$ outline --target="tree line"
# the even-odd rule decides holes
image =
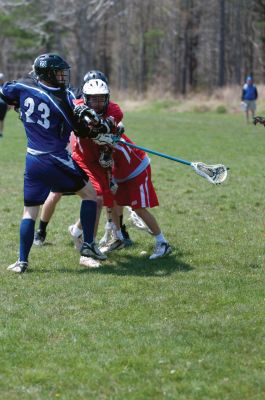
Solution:
[[[265,0],[101,0],[0,0],[0,33],[1,47],[0,70],[5,73],[8,79],[14,79],[28,72],[35,57],[43,52],[56,52],[65,57],[72,67],[72,80],[74,85],[81,85],[84,74],[91,69],[99,69],[105,72],[109,78],[112,88],[143,94],[151,88],[164,91],[173,95],[184,94],[190,91],[209,90],[231,84],[241,84],[249,74],[253,75],[256,82],[263,82],[265,77]]]

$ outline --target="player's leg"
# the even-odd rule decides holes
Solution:
[[[54,213],[56,206],[60,199],[61,199],[62,195],[61,193],[50,192],[45,202],[42,207],[41,213],[38,230],[35,232],[34,241],[34,245],[40,246],[44,244],[46,237],[47,231],[46,233],[47,226],[51,218]]]
[[[121,249],[132,245],[132,242],[127,231],[125,224],[123,224],[123,206],[119,206],[115,201],[111,209],[108,209],[108,220],[105,226],[105,233],[103,237],[100,242],[100,248],[102,252],[107,253],[112,251]]]
[[[46,176],[47,174],[46,165],[40,165],[40,160],[36,157],[30,154],[27,154],[26,159],[26,164],[24,178],[24,210],[22,219],[20,225],[20,241],[19,260],[8,267],[9,270],[20,273],[25,271],[28,266],[28,258],[33,243],[34,237],[35,222],[37,218],[40,206],[45,202],[50,190],[46,183],[41,180],[42,172]]]
[[[153,234],[156,242],[155,248],[153,254],[148,258],[153,259],[158,258],[166,255],[172,252],[172,250],[168,242],[164,236],[155,217],[145,208],[137,208],[139,209],[135,209],[135,211],[140,218],[142,219]]]
[[[107,258],[104,254],[100,252],[94,241],[94,231],[96,220],[97,205],[96,198],[96,193],[90,182],[87,182],[85,186],[80,190],[77,193],[82,199],[80,211],[80,219],[83,230],[84,243],[83,244],[80,251],[81,255],[82,256],[95,258],[100,260],[104,260]]]
[[[146,231],[150,234],[152,234],[151,233],[146,225],[142,219],[133,211],[131,207],[127,206],[126,208],[129,214],[128,222],[129,220],[133,226],[141,230]]]
[[[150,258],[150,259],[154,259],[165,255],[171,253],[172,249],[165,238],[156,219],[147,208],[151,208],[155,207],[159,205],[158,199],[152,182],[151,175],[151,168],[149,165],[144,172],[136,179],[132,181],[131,201],[130,205],[137,214],[145,223],[154,236],[156,242],[154,251]],[[134,205],[136,204],[140,205],[137,207]]]
[[[28,267],[28,259],[29,255],[33,242],[34,238],[34,234],[35,222],[38,215],[39,210],[39,206],[25,206],[22,219],[20,225],[20,242],[19,257],[18,261],[11,265],[6,269],[17,273],[21,273],[25,272]]]
[[[75,249],[80,252],[80,249],[83,243],[83,231],[80,219],[78,219],[75,224],[71,225],[68,227],[68,231],[70,234],[73,240]],[[102,196],[97,196],[97,208],[95,225],[94,230],[94,241],[95,239],[97,234],[100,217],[102,209],[103,201]]]

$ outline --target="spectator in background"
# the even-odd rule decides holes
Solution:
[[[0,97],[0,137],[3,137],[4,121],[8,107],[7,103],[2,99]],[[0,89],[1,89],[4,83],[4,74],[2,73],[0,73]]]
[[[242,94],[241,99],[244,111],[245,111],[247,124],[248,122],[249,124],[249,111],[250,111],[252,115],[252,119],[255,115],[256,105],[256,101],[258,97],[258,92],[256,87],[253,83],[253,78],[250,76],[248,76],[244,85],[242,89]]]

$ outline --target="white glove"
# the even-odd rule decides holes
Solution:
[[[99,145],[107,145],[105,144],[112,146],[114,144],[115,140],[115,135],[111,134],[98,134],[94,139],[93,137],[93,141]]]

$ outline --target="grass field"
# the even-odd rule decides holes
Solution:
[[[154,212],[174,250],[172,256],[152,262],[140,254],[142,250],[152,252],[153,242],[151,235],[129,228],[135,243],[134,247],[111,254],[103,267],[97,270],[88,270],[78,265],[79,258],[72,245],[66,228],[77,219],[80,204],[79,199],[73,196],[62,199],[48,228],[48,244],[41,248],[32,248],[29,271],[22,276],[6,272],[6,267],[17,259],[19,226],[23,202],[22,192],[25,145],[23,129],[14,112],[9,112],[6,121],[5,137],[0,141],[0,201],[1,255],[0,396],[1,400],[54,399],[145,400],[150,399],[191,400],[195,399],[260,400],[265,398],[265,382],[264,269],[265,265],[264,188],[265,171],[264,166],[265,128],[245,125],[243,115],[234,115],[211,113],[168,113],[157,106],[144,111],[131,111],[126,114],[125,121],[128,135],[139,144],[166,153],[190,160],[226,164],[231,168],[229,179],[224,185],[215,187],[194,173],[190,167],[152,156],[153,179],[161,204]],[[102,219],[99,236],[104,232]]]

